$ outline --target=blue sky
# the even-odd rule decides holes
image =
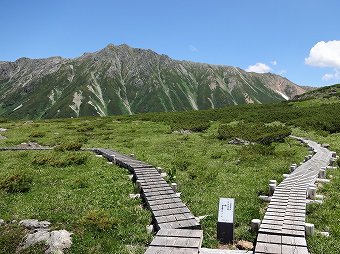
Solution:
[[[39,58],[51,56],[75,57],[84,53],[98,50],[110,43],[117,44],[125,43],[133,47],[149,49],[176,59],[235,66],[252,71],[264,72],[268,71],[282,75],[300,85],[321,86],[340,82],[340,38],[339,19],[340,1],[336,0],[188,0],[130,0],[118,1],[98,0],[94,1],[82,0],[33,0],[29,1],[9,0],[0,0],[1,12],[0,59],[13,61],[21,57]]]

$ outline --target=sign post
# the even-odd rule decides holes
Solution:
[[[228,198],[220,198],[219,205],[218,217],[217,230],[217,239],[222,243],[232,243],[234,236],[234,199]]]

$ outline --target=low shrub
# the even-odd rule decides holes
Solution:
[[[218,151],[216,151],[214,152],[210,155],[211,160],[212,159],[218,159],[222,157],[223,153],[224,152]]]
[[[16,223],[16,224],[9,223],[2,226],[0,226],[0,244],[1,248],[0,249],[0,253],[18,253],[17,246],[19,246],[22,240],[27,234],[27,232],[24,227],[21,226]]]
[[[263,123],[245,123],[241,122],[236,124],[231,125],[227,124],[221,124],[218,129],[218,138],[224,140],[230,140],[236,138],[241,138],[241,139],[266,145],[270,145],[273,142],[281,142],[285,140],[283,139],[291,134],[291,129],[285,126],[281,125],[267,125]]]
[[[75,165],[84,165],[88,157],[84,154],[74,152],[62,153],[50,152],[52,153],[40,154],[36,155],[32,160],[32,164],[42,166],[63,167]]]
[[[29,191],[32,182],[32,178],[26,174],[18,173],[1,180],[0,185],[0,189],[1,189],[8,193],[24,193]]]
[[[90,210],[81,218],[80,223],[86,227],[99,231],[105,231],[110,230],[116,228],[118,224],[118,220],[110,215],[107,211],[103,210]]]
[[[176,122],[172,122],[170,125],[172,131],[187,130],[194,132],[202,132],[206,130],[210,127],[210,123],[209,122],[191,121],[174,121]]]
[[[87,132],[95,130],[94,129],[94,127],[93,126],[83,125],[85,126],[81,126],[77,128],[77,132]]]
[[[54,146],[54,150],[59,151],[79,151],[81,148],[83,144],[81,142],[77,141],[68,141],[56,146],[55,148]]]
[[[181,171],[186,171],[191,164],[191,162],[189,160],[185,159],[181,159],[177,160],[174,160],[173,165],[173,166],[177,171],[177,169]]]
[[[80,189],[89,187],[89,183],[88,183],[87,179],[83,178],[77,178],[77,179],[73,181],[72,185],[71,185],[73,189]]]
[[[240,155],[247,158],[248,157],[260,155],[263,156],[267,156],[274,155],[275,151],[275,146],[271,145],[255,144],[253,145],[243,146],[241,150],[240,151]]]
[[[33,132],[28,136],[31,138],[41,138],[45,136],[45,133],[41,132]]]

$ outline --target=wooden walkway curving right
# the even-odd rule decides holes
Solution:
[[[309,254],[308,250],[305,235],[306,199],[307,188],[317,180],[320,169],[329,165],[332,157],[332,153],[328,149],[324,148],[316,142],[300,138],[296,138],[300,141],[307,144],[315,153],[313,157],[298,167],[284,180],[276,188],[266,212],[258,233],[255,253],[282,254]]]
[[[110,161],[120,166],[128,169],[134,175],[133,179],[138,182],[141,196],[153,215],[154,228],[158,233],[147,249],[146,254],[167,253],[180,254],[191,254],[198,253],[202,243],[203,236],[203,232],[200,225],[190,211],[177,195],[175,192],[162,177],[155,167],[147,163],[135,159],[135,158],[124,155],[112,150],[99,148],[92,150],[101,155]]]
[[[203,236],[203,232],[200,225],[190,211],[175,192],[163,178],[157,168],[149,164],[109,149],[94,148],[96,149],[82,149],[92,151],[104,157],[113,163],[129,170],[133,175],[133,180],[137,183],[141,197],[152,213],[154,230],[158,232],[148,248],[145,254],[160,254],[164,253],[179,254],[196,254],[200,252]],[[315,153],[313,157],[298,167],[283,181],[276,188],[259,229],[254,253],[261,254],[308,254],[308,250],[305,235],[306,199],[307,188],[316,181],[321,168],[329,165],[336,155],[314,141],[295,137],[303,143],[307,144]],[[22,146],[0,148],[0,150],[49,150],[52,148],[40,146],[34,143],[29,143]],[[214,253],[219,250],[204,249],[204,253]]]

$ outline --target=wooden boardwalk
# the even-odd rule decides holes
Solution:
[[[162,177],[158,169],[149,164],[109,149],[94,148],[96,149],[81,149],[95,152],[115,164],[129,170],[133,175],[133,179],[138,187],[141,197],[152,213],[152,219],[154,230],[158,232],[148,248],[146,254],[166,253],[181,254],[187,254],[200,253],[203,236],[203,232],[200,225],[190,211],[175,192]],[[333,158],[334,154],[315,142],[306,139],[296,138],[306,144],[314,151],[315,155],[295,169],[291,174],[277,186],[271,200],[259,229],[254,253],[263,254],[309,254],[305,237],[306,195],[308,187],[316,181],[322,167],[327,167]],[[51,148],[32,143],[14,147],[2,147],[0,150],[51,150]],[[220,250],[204,249],[203,253],[211,253],[220,252]]]
[[[321,168],[328,166],[332,157],[332,153],[328,150],[315,142],[309,140],[297,138],[302,142],[307,144],[315,153],[313,157],[298,167],[283,181],[276,188],[261,224],[257,238],[255,253],[282,254],[309,254],[308,250],[305,235],[306,199],[306,193],[309,186],[315,183]]]
[[[139,186],[141,196],[147,206],[152,212],[154,228],[158,232],[146,252],[148,254],[165,253],[184,254],[190,254],[199,253],[203,237],[203,232],[200,225],[190,211],[164,179],[154,166],[136,159],[108,149],[102,149],[98,148],[92,150],[101,155],[110,161],[120,166],[129,170],[133,175],[133,180],[137,182]]]

